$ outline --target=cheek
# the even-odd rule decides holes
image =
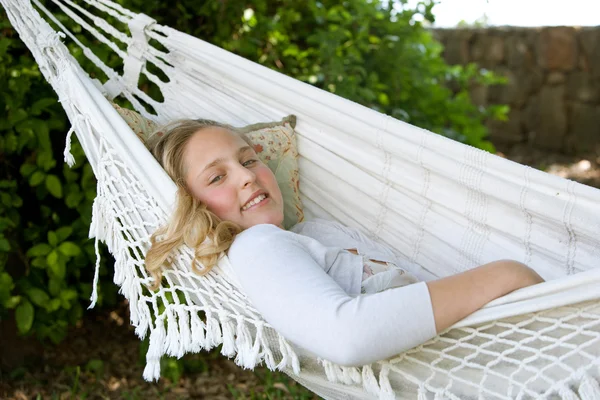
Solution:
[[[271,191],[275,190],[279,191],[278,185],[275,177],[272,171],[266,166],[261,166],[261,168],[258,168],[255,172],[258,181],[267,188]]]
[[[207,205],[208,209],[221,218],[226,219],[229,214],[236,212],[239,208],[235,193],[231,190],[225,187],[219,187],[221,188],[216,188],[204,193],[198,198]]]

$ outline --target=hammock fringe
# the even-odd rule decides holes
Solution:
[[[582,400],[593,400],[600,399],[600,386],[599,382],[588,374],[585,374],[582,379],[579,389],[579,394]],[[600,367],[599,369],[599,375],[600,373]]]

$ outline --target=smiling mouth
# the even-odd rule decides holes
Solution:
[[[261,194],[257,196],[256,197],[241,208],[241,211],[245,211],[252,207],[253,206],[260,203],[266,199],[268,198],[268,194]]]

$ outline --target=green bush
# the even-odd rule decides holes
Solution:
[[[72,151],[77,163],[72,169],[61,161],[65,134],[68,128],[68,121],[50,85],[46,83],[29,52],[10,26],[4,12],[0,16],[0,82],[7,82],[0,96],[0,106],[3,111],[0,118],[0,320],[14,315],[19,333],[26,334],[35,332],[39,338],[58,342],[65,336],[68,325],[77,322],[82,316],[82,305],[89,303],[95,259],[94,242],[88,238],[92,203],[96,193],[94,175],[78,143],[73,141]],[[116,300],[116,291],[112,285],[103,292],[102,300]],[[103,262],[102,274],[107,275]],[[102,286],[110,281],[105,279]]]
[[[470,100],[467,89],[474,82],[490,85],[499,81],[494,75],[480,71],[476,66],[448,66],[440,56],[442,48],[419,21],[431,19],[432,1],[424,1],[414,10],[395,11],[393,5],[402,7],[403,1],[384,2],[363,0],[330,1],[255,0],[251,3],[239,0],[214,2],[146,0],[117,0],[125,7],[148,14],[164,24],[201,38],[235,53],[300,80],[413,124],[490,151],[494,148],[486,139],[485,117],[505,118],[506,107],[476,108]],[[95,196],[95,179],[79,145],[73,140],[72,151],[77,162],[72,170],[61,161],[68,122],[50,86],[46,84],[32,57],[10,26],[3,10],[0,16],[0,82],[6,82],[0,101],[3,112],[0,118],[0,318],[15,317],[19,331],[24,334],[33,333],[56,342],[64,337],[68,324],[79,320],[89,297],[95,261],[94,244],[88,237],[92,202]],[[72,31],[110,65],[119,67],[120,60],[105,47],[76,27]],[[115,302],[116,290],[110,279],[110,267],[103,260],[100,303]],[[83,60],[82,52],[70,43],[73,54],[89,68],[90,63]],[[139,84],[154,96],[160,98],[146,79]],[[91,75],[102,80],[104,74],[90,66]],[[66,17],[59,18],[70,27]]]

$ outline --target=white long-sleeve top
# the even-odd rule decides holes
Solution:
[[[394,262],[394,255],[389,249],[372,241],[359,232],[330,221],[319,220],[298,224],[289,231],[267,224],[256,225],[237,235],[228,253],[229,260],[240,285],[254,306],[273,327],[291,342],[315,355],[344,366],[359,366],[388,358],[422,343],[436,335],[432,306],[427,286],[422,282],[369,294],[360,294],[363,265],[363,256],[353,254],[345,249],[356,248],[360,254],[376,260]]]

